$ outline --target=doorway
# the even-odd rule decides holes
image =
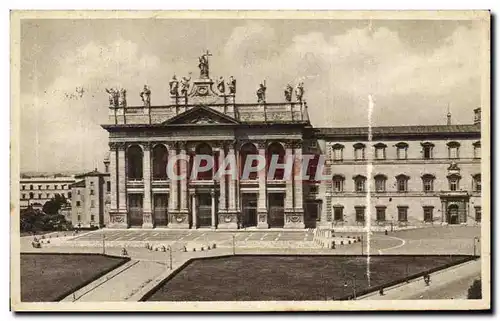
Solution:
[[[166,227],[168,224],[168,217],[167,213],[168,203],[168,198],[167,194],[154,194],[153,202],[154,206],[153,212],[154,222],[155,226],[160,227]]]
[[[269,227],[284,227],[284,203],[285,193],[269,193],[268,196],[269,212],[268,221]]]
[[[243,215],[242,226],[243,228],[247,227],[256,226],[257,224],[257,194],[249,194],[245,193],[243,194],[242,195],[242,209]]]
[[[304,223],[306,228],[315,228],[318,220],[319,220],[321,211],[321,201],[310,201],[305,203]]]
[[[447,220],[448,224],[459,224],[459,216],[458,205],[454,204],[453,204],[448,207]]]
[[[212,198],[210,193],[201,193],[197,195],[197,202],[198,206],[197,211],[197,227],[211,227],[212,223]]]
[[[143,221],[143,195],[141,194],[129,194],[128,197],[129,205],[128,203],[129,219],[129,225],[132,227],[142,227]]]

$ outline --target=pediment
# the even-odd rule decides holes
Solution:
[[[237,120],[229,116],[205,106],[200,106],[191,109],[168,120],[163,123],[165,125],[210,125],[233,124],[240,124]]]

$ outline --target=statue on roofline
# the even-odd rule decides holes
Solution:
[[[145,107],[147,107],[151,106],[151,102],[150,98],[151,94],[151,91],[147,85],[144,85],[144,89],[143,90],[140,94],[140,96],[142,100]]]
[[[288,83],[284,90],[285,101],[287,102],[291,102],[292,98],[293,89],[291,85],[289,84]]]
[[[302,102],[303,98],[304,92],[303,82],[300,82],[297,86],[295,90],[296,98],[298,102]]]
[[[217,81],[217,88],[218,90],[221,94],[225,94],[225,87],[224,78],[221,76]]]
[[[119,107],[119,99],[120,93],[117,89],[111,88],[106,88],[105,90],[109,95],[109,103],[110,107]]]
[[[181,96],[185,97],[187,96],[190,85],[191,75],[191,71],[189,74],[189,77],[182,77],[181,84]]]
[[[200,70],[200,78],[205,78],[203,79],[209,78],[209,62],[208,57],[212,55],[207,49],[206,53],[203,53],[202,56],[199,57],[199,62],[198,66]]]
[[[266,86],[265,79],[264,82],[260,84],[258,89],[256,93],[257,97],[257,102],[260,103],[265,103],[266,101],[265,93],[267,88]]]
[[[179,83],[177,79],[175,73],[169,83],[170,89],[170,94],[173,96],[178,96],[178,89]]]
[[[232,76],[231,75],[227,84],[229,89],[229,94],[231,95],[235,95],[236,91],[236,79]]]

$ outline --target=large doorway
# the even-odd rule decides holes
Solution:
[[[142,227],[143,221],[143,195],[141,194],[129,194],[128,197],[129,202],[128,206],[129,216],[129,225],[132,227]]]
[[[257,194],[252,194],[242,193],[242,227],[249,227],[257,225]]]
[[[201,193],[197,195],[197,202],[198,206],[197,211],[197,227],[211,227],[212,223],[212,196],[208,193]]]
[[[459,215],[458,206],[459,205],[453,204],[448,207],[447,220],[448,224],[459,224]]]
[[[268,221],[269,227],[284,227],[284,203],[285,193],[268,193],[269,207]]]
[[[321,205],[322,205],[321,201],[311,201],[305,203],[304,223],[306,228],[315,228],[316,224],[320,217],[321,209]]]
[[[154,206],[153,212],[154,222],[155,226],[160,227],[166,227],[168,224],[168,198],[167,194],[154,194],[153,202]]]

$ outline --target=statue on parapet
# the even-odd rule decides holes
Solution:
[[[304,92],[303,82],[300,82],[297,86],[295,90],[296,99],[298,102],[302,102],[303,98]]]
[[[203,53],[202,56],[199,57],[199,62],[198,66],[200,70],[200,78],[205,78],[203,79],[209,78],[209,62],[208,57],[212,55],[207,49],[206,53]]]
[[[106,88],[105,90],[109,95],[109,103],[110,107],[119,107],[119,98],[120,94],[118,90],[113,88]]]
[[[293,89],[291,85],[289,84],[288,83],[284,90],[285,101],[287,102],[291,102],[292,100]]]
[[[140,94],[140,96],[142,100],[145,107],[147,107],[151,106],[151,92],[150,88],[146,85],[145,84],[143,90]]]
[[[189,73],[189,77],[187,77],[183,76],[181,80],[181,91],[180,93],[182,97],[187,97],[188,92],[189,90],[191,77],[191,73]]]
[[[235,95],[236,93],[236,79],[232,76],[230,76],[229,81],[227,83],[229,90],[229,94],[231,95]]]
[[[218,91],[222,94],[225,94],[225,85],[224,78],[221,76],[217,81],[217,87]]]
[[[260,103],[265,103],[266,101],[266,97],[265,95],[267,87],[266,88],[265,79],[264,82],[260,84],[258,89],[256,93],[257,95],[257,102]]]
[[[177,79],[175,73],[169,83],[170,89],[170,95],[178,97],[178,89],[179,83]]]
[[[127,106],[126,93],[127,92],[126,90],[122,88],[120,91],[119,96],[119,106],[121,107],[125,107]]]

